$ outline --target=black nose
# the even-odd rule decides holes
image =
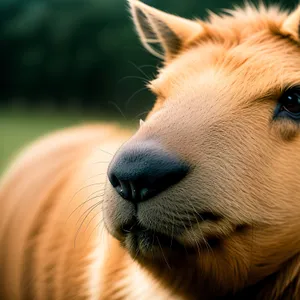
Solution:
[[[189,168],[186,163],[185,163],[173,154],[167,152],[157,143],[153,141],[148,141],[141,143],[126,147],[117,153],[110,164],[108,171],[108,176],[111,183],[116,190],[123,198],[133,202],[138,202],[146,200],[156,195],[171,186],[179,182],[187,173]]]

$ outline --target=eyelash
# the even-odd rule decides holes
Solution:
[[[300,121],[300,86],[296,86],[286,90],[280,97],[274,112],[274,118],[286,118],[291,119],[295,121]]]

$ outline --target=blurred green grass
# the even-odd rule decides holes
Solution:
[[[24,111],[0,111],[0,137],[1,141],[0,154],[0,176],[21,149],[36,139],[52,131],[76,125],[82,124],[86,122],[110,122],[119,123],[123,126],[133,127],[136,122],[129,120],[121,120],[119,121],[114,117],[108,115],[102,116],[87,116],[76,113],[62,113],[28,112],[24,113]]]

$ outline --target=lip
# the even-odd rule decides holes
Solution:
[[[171,224],[173,225],[168,224],[172,229],[172,235],[177,236],[175,235],[180,235],[185,231],[191,229],[194,225],[208,222],[215,224],[222,221],[223,217],[215,213],[209,212],[203,212],[195,214],[189,217],[189,222],[185,223],[181,222],[181,224]],[[125,235],[129,233],[137,233],[145,231],[156,234],[163,237],[162,239],[165,240],[165,238],[170,236],[171,232],[168,230],[164,231],[153,229],[155,228],[149,228],[154,226],[150,223],[148,228],[148,224],[141,223],[137,216],[132,216],[132,218],[121,226],[118,231],[120,235]],[[165,226],[160,229],[165,230]]]
[[[153,231],[136,224],[123,228],[123,237],[120,241],[123,246],[128,250],[132,257],[137,258],[141,257],[153,259],[165,259],[165,255],[169,257],[173,257],[199,254],[199,250],[204,251],[210,250],[218,245],[219,245],[220,240],[216,238],[209,238],[204,244],[199,243],[195,246],[188,246],[181,243],[174,237],[169,236],[158,232]]]
[[[121,242],[131,255],[136,258],[141,257],[158,258],[165,254],[169,255],[167,256],[175,255],[184,251],[189,251],[173,237],[173,238],[150,230],[144,229],[139,230],[135,229],[136,230],[126,234]]]
[[[129,253],[135,259],[160,259],[164,257],[176,258],[186,256],[203,254],[207,252],[222,247],[223,241],[236,232],[236,227],[222,216],[211,212],[202,212],[195,215],[194,220],[190,220],[189,224],[185,224],[185,226],[176,228],[176,224],[172,225],[168,224],[171,229],[166,231],[166,226],[153,226],[153,222],[148,224],[149,219],[139,219],[137,215],[133,214],[130,219],[128,219],[112,229],[111,233]],[[194,234],[193,230],[199,230],[199,227],[203,232]],[[192,229],[195,224],[199,225]],[[226,225],[223,229],[224,224]]]

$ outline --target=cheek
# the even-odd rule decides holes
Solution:
[[[122,237],[123,232],[121,232],[122,228],[122,224],[126,224],[131,221],[131,217],[135,214],[134,206],[129,203],[123,199],[114,191],[109,182],[107,182],[107,186],[105,190],[105,196],[103,202],[103,220],[105,224],[106,228],[107,228],[111,235],[118,239]]]
[[[295,121],[289,120],[277,120],[272,123],[271,132],[278,140],[282,140],[286,142],[288,142],[292,141],[298,137],[299,136],[300,128],[300,123],[296,123]]]
[[[277,217],[283,220],[287,223],[292,223],[294,218],[297,224],[300,219],[300,187],[299,183],[300,179],[300,166],[299,161],[300,157],[298,149],[300,149],[300,139],[298,136],[291,140],[287,141],[281,140],[281,146],[274,160],[272,171],[272,178],[274,182],[277,186],[277,195],[273,199],[278,205],[283,213]]]
[[[279,132],[270,121],[271,111],[269,105],[256,110],[252,109],[234,114],[225,113],[222,115],[214,113],[214,118],[177,117],[174,121],[174,114],[178,116],[178,111],[171,115],[165,115],[165,111],[151,119],[142,131],[147,135],[153,135],[169,149],[178,154],[192,165],[193,169],[186,184],[186,197],[193,200],[193,205],[200,208],[213,209],[233,220],[240,221],[266,223],[270,224],[282,222],[283,218],[287,211],[292,211],[291,206],[287,206],[283,192],[296,202],[297,195],[291,195],[291,190],[300,194],[299,188],[295,187],[297,177],[299,173],[292,172],[290,159],[285,163],[278,163],[283,154],[282,152],[286,144]],[[291,147],[290,153],[294,154],[296,163],[295,147]],[[282,188],[284,181],[290,189]],[[287,131],[295,131],[293,127]],[[295,175],[292,179],[289,173]],[[185,114],[181,111],[180,116]]]
[[[202,142],[198,144],[190,154],[195,165],[194,180],[195,193],[199,194],[206,198],[211,203],[213,202],[217,209],[235,219],[246,218],[251,222],[253,217],[262,221],[266,221],[272,219],[274,211],[278,210],[277,204],[272,200],[280,194],[280,187],[278,177],[273,174],[278,170],[275,163],[277,156],[280,155],[280,147],[276,146],[270,138],[267,131],[265,132],[258,128],[243,127],[240,123],[232,129],[228,126],[221,129],[214,128],[207,133],[206,137],[202,136]]]

